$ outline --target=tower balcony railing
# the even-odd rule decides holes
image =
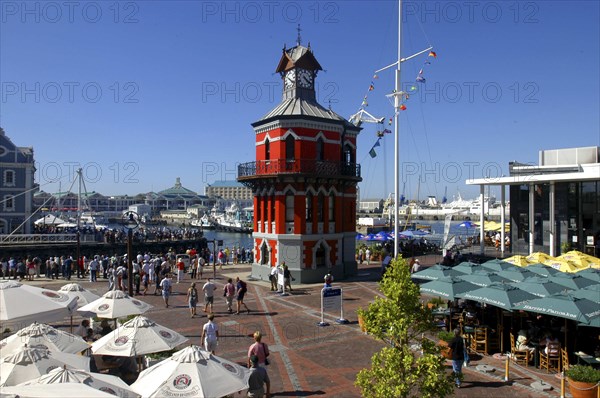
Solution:
[[[287,174],[299,174],[312,175],[318,177],[338,177],[356,179],[360,179],[360,165],[355,163],[327,161],[321,161],[313,159],[297,159],[293,160],[277,159],[278,160],[259,161],[249,162],[238,165],[238,176],[239,180],[250,179],[257,177],[266,177]]]

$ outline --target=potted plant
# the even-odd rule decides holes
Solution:
[[[564,254],[570,251],[571,247],[570,242],[562,242],[560,246],[561,248],[561,253]]]
[[[454,334],[455,333],[443,330],[439,332],[437,336],[439,340],[438,342],[438,346],[440,346],[441,353],[444,358],[450,359],[451,357],[451,350],[449,347],[450,342],[454,339]]]
[[[441,307],[444,303],[445,305],[445,300],[439,297],[433,297],[428,301],[427,306],[430,309],[435,309]]]
[[[596,398],[598,395],[598,383],[600,383],[600,370],[594,368],[586,365],[572,365],[565,372],[569,386],[570,394],[575,398]]]
[[[366,333],[366,328],[364,324],[364,320],[365,310],[361,308],[360,307],[357,311],[357,314],[358,322],[361,332]]]

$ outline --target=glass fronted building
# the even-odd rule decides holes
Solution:
[[[528,254],[539,251],[555,256],[566,250],[578,250],[596,256],[600,256],[600,146],[539,151],[539,165],[528,165],[515,162],[509,163],[510,176],[493,179],[468,180],[467,184],[480,185],[481,193],[486,185],[500,186],[503,197],[505,186],[509,186],[510,202],[510,247],[503,248],[515,254]]]

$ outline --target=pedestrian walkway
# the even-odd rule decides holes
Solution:
[[[344,291],[344,315],[351,323],[342,325],[336,323],[339,313],[325,315],[325,320],[331,325],[326,327],[316,326],[321,319],[320,306],[320,291],[323,284],[295,285],[290,295],[283,297],[271,291],[269,281],[249,281],[251,267],[246,264],[224,266],[222,271],[217,271],[215,299],[215,321],[219,326],[219,342],[215,354],[242,365],[246,364],[247,349],[253,342],[252,334],[259,329],[263,335],[263,342],[268,344],[271,352],[268,369],[272,384],[273,396],[311,396],[316,395],[341,398],[360,397],[360,392],[354,385],[355,377],[359,370],[370,366],[372,355],[383,347],[382,343],[361,332],[357,323],[356,309],[364,308],[378,295],[379,265],[372,263],[370,267],[360,266],[357,276],[348,281],[334,282],[334,286],[342,286]],[[454,397],[559,397],[560,380],[552,375],[536,370],[511,367],[510,383],[504,382],[504,361],[488,356],[476,358],[464,372],[465,381],[460,389],[455,390]],[[174,284],[169,308],[164,307],[161,297],[152,295],[137,297],[155,306],[145,316],[188,337],[190,344],[201,345],[202,327],[207,320],[200,299],[197,318],[190,318],[185,294],[191,281],[187,274],[184,283]],[[244,300],[252,312],[238,315],[228,313],[222,289],[228,278],[238,277],[248,282],[248,293]],[[84,287],[97,290],[97,294],[103,294],[108,289],[108,282],[100,278],[98,283],[78,280]],[[33,284],[57,290],[64,284],[65,280],[53,281],[38,278]],[[540,380],[549,383],[555,389],[546,393],[535,391],[529,385]],[[496,370],[492,373],[485,373],[477,370],[477,365],[486,364]],[[428,259],[420,256],[421,262],[428,263]],[[448,372],[452,366],[448,361]]]

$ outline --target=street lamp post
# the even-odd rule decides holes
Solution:
[[[128,293],[131,296],[133,296],[133,277],[132,256],[132,252],[133,230],[139,228],[139,223],[138,221],[139,217],[137,213],[132,211],[128,211],[123,214],[122,221],[123,226],[127,229],[127,251]]]

